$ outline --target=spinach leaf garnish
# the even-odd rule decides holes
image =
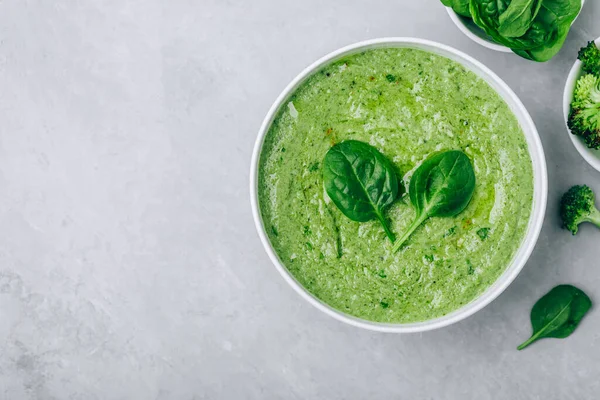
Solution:
[[[431,155],[417,169],[410,180],[409,189],[410,200],[416,210],[417,217],[404,234],[394,245],[393,252],[398,251],[417,228],[430,217],[452,217],[463,211],[471,200],[475,187],[475,174],[469,158],[461,150],[453,150]]]
[[[572,334],[592,305],[590,298],[581,290],[571,285],[558,285],[536,302],[531,311],[531,321],[533,329],[533,333],[531,337],[519,346],[517,350],[521,350],[538,340],[542,338],[565,338]]]
[[[361,222],[378,219],[382,225],[389,239],[394,242],[396,237],[391,231],[383,215],[383,211],[394,201],[398,194],[399,187],[397,177],[389,160],[375,148],[363,142],[352,140],[347,140],[332,147],[327,153],[323,162],[323,174],[325,190],[333,202],[345,216],[354,221]]]

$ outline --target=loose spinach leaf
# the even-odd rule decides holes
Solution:
[[[581,290],[571,285],[558,285],[536,302],[531,311],[531,321],[533,329],[533,333],[531,337],[519,346],[517,350],[521,350],[528,346],[532,343],[542,338],[565,338],[571,335],[592,305],[590,298]]]
[[[323,174],[325,190],[334,203],[344,215],[354,221],[361,222],[378,219],[381,223],[389,239],[394,243],[395,237],[383,216],[384,209],[392,203],[398,195],[399,187],[397,177],[389,160],[375,148],[363,142],[352,140],[348,140],[333,146],[326,154],[323,164]]]
[[[499,15],[499,23],[498,32],[505,37],[519,37],[525,34],[530,27],[533,21],[540,9],[542,4],[542,0],[513,0],[505,11]]]
[[[462,151],[452,150],[432,155],[426,159],[416,170],[410,180],[409,189],[410,200],[416,210],[416,219],[401,238],[395,243],[393,251],[397,251],[416,229],[426,220],[431,217],[450,217],[456,215],[464,210],[471,200],[475,187],[475,174],[469,158]]]
[[[443,4],[448,7],[450,7],[458,14],[466,17],[470,17],[469,4],[469,0],[441,0],[442,4]]]

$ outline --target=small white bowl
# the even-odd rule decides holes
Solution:
[[[576,60],[568,76],[565,87],[563,97],[563,110],[565,123],[566,125],[570,111],[570,104],[573,98],[573,95],[577,80],[582,76],[582,63],[580,60]],[[600,150],[591,149],[586,146],[584,140],[580,137],[572,134],[567,125],[567,131],[573,144],[582,157],[594,168],[600,172]],[[600,46],[600,37],[594,41],[599,48]]]
[[[450,7],[446,7],[446,11],[455,25],[468,37],[475,42],[487,48],[500,52],[511,53],[511,49],[495,42],[485,31],[475,24],[472,19],[459,15]],[[582,8],[586,1],[582,0]]]
[[[475,59],[451,47],[427,40],[412,38],[382,38],[357,43],[335,51],[315,62],[299,74],[283,91],[274,103],[263,121],[256,140],[250,168],[250,197],[253,216],[260,239],[269,257],[286,282],[302,297],[315,307],[336,319],[354,326],[375,331],[400,333],[421,332],[444,327],[464,319],[483,308],[501,294],[517,276],[532,253],[542,227],[546,207],[548,182],[545,158],[541,141],[533,121],[522,103],[513,91],[492,71]],[[400,324],[380,323],[358,318],[335,309],[318,299],[305,289],[286,268],[277,255],[268,238],[259,208],[258,186],[259,161],[264,140],[274,118],[280,108],[285,107],[291,94],[310,76],[337,59],[369,49],[384,47],[414,48],[424,50],[454,60],[486,81],[506,102],[518,120],[524,132],[533,166],[534,189],[532,211],[526,234],[516,254],[510,264],[503,273],[485,292],[468,304],[445,316],[421,322]]]

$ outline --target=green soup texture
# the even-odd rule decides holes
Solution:
[[[501,97],[483,80],[453,60],[421,50],[404,48],[378,48],[351,55],[331,63],[308,78],[291,96],[277,114],[266,135],[259,163],[258,190],[259,207],[270,242],[286,268],[310,293],[337,310],[366,320],[389,323],[408,323],[428,320],[445,315],[474,300],[500,276],[510,263],[524,238],[532,209],[533,187],[532,163],[524,135],[516,118]],[[411,236],[404,247],[395,254],[378,220],[359,224],[346,218],[327,196],[323,187],[322,160],[333,144],[349,139],[364,141],[374,146],[392,161],[405,189],[412,173],[424,159],[436,151],[460,149],[471,158],[476,174],[475,193],[467,209],[454,218],[430,218]],[[398,199],[385,213],[393,232],[399,235],[414,220],[415,212],[404,188]]]

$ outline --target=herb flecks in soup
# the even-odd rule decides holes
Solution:
[[[405,323],[426,320],[445,315],[472,301],[494,282],[508,266],[524,237],[532,206],[533,186],[532,165],[525,139],[517,120],[501,97],[484,81],[454,61],[421,50],[392,48],[369,50],[332,63],[310,77],[297,89],[278,113],[265,138],[259,168],[259,206],[270,241],[286,268],[313,295],[340,311],[372,321]],[[389,160],[406,188],[415,169],[432,153],[459,148],[471,159],[477,182],[473,196],[465,210],[452,217],[431,217],[416,230],[396,254],[379,218],[359,223],[347,218],[326,194],[323,182],[323,159],[331,146],[346,140],[357,140],[371,144]],[[407,193],[399,188],[398,198],[385,209],[385,221],[396,235],[405,232],[417,217]]]

